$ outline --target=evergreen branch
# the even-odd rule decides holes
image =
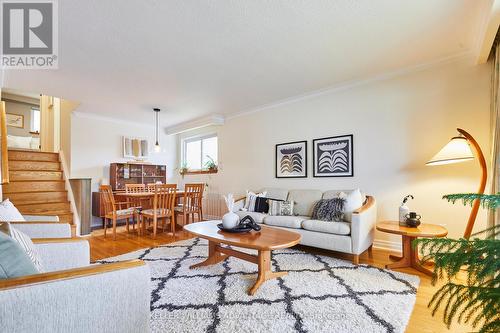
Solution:
[[[461,200],[464,205],[472,205],[475,200],[480,200],[481,204],[484,208],[491,209],[496,209],[500,204],[500,191],[499,193],[490,195],[486,194],[468,193],[452,194],[444,195],[442,198],[454,204],[456,201]]]

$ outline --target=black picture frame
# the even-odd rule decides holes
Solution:
[[[354,177],[354,162],[353,139],[353,135],[351,134],[347,135],[336,136],[314,139],[313,142],[313,177]],[[331,146],[332,148],[338,145],[343,148],[328,150],[324,150],[327,155],[329,150],[331,155],[332,156],[327,156],[319,155],[318,151],[321,150],[321,146],[326,147]],[[320,168],[320,160],[322,157],[327,160],[323,162],[324,167]],[[345,143],[344,147],[341,146]],[[341,154],[340,151],[344,151]],[[328,164],[326,163],[330,160]]]
[[[302,141],[298,141],[276,144],[275,147],[275,178],[307,178],[307,139]],[[297,152],[296,150],[300,148]]]

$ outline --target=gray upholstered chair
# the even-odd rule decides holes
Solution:
[[[27,276],[0,280],[0,319],[2,332],[149,332],[150,308],[150,271],[143,261],[135,260],[99,265],[90,265],[90,254],[88,241],[81,238],[47,238],[32,240],[44,266],[45,272]],[[23,230],[30,234],[42,232],[39,226],[30,231],[28,226]],[[22,222],[14,224],[18,230]]]

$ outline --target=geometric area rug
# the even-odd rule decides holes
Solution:
[[[189,266],[205,259],[208,252],[207,240],[194,238],[153,248],[140,250],[99,261],[103,263],[132,259],[143,259],[151,269],[151,332],[360,332],[364,333],[383,332],[404,332],[415,302],[419,277],[366,265],[355,266],[350,262],[326,256],[312,254],[293,249],[273,250],[272,259],[273,271],[286,270],[289,274],[281,278],[266,281],[253,297],[246,294],[247,290],[256,279],[257,265],[231,257],[218,264],[189,270]],[[253,251],[236,248],[249,253]]]

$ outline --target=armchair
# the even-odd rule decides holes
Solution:
[[[89,246],[86,240],[79,238],[69,238],[65,239],[34,239],[33,241],[47,272],[23,277],[0,280],[0,319],[2,331],[9,332],[148,332],[150,312],[150,275],[148,267],[141,260],[135,260],[99,265],[90,265]]]

